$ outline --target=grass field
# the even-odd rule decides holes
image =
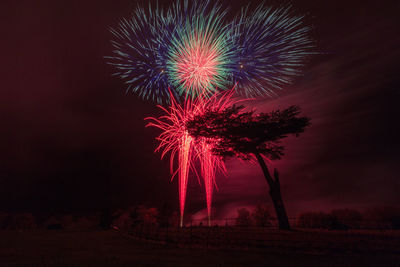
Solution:
[[[0,266],[400,266],[400,241],[399,234],[374,232],[370,234],[345,236],[345,234],[308,232],[281,233],[275,230],[270,246],[254,248],[236,248],[238,249],[179,247],[172,243],[162,244],[145,240],[141,240],[119,232],[111,231],[27,230],[23,231],[0,231]],[[352,249],[355,243],[363,244],[363,249]],[[311,247],[311,249],[298,249],[299,245]],[[328,242],[332,246],[325,246]],[[325,248],[318,251],[318,247]]]

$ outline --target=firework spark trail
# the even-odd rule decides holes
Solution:
[[[111,43],[114,48],[113,52],[113,56],[106,57],[109,64],[114,66],[116,70],[114,74],[124,80],[127,87],[127,92],[132,91],[138,94],[144,99],[152,100],[161,104],[169,101],[168,81],[166,73],[166,67],[167,53],[175,28],[180,22],[158,7],[158,5],[152,6],[149,4],[148,9],[138,6],[129,19],[122,19],[117,29],[110,29],[114,39]]]
[[[110,30],[116,39],[112,41],[114,56],[106,58],[117,70],[114,74],[121,77],[128,86],[127,91],[132,90],[145,99],[150,99],[161,104],[171,104],[168,109],[162,108],[167,115],[157,118],[149,118],[148,126],[158,127],[163,131],[158,138],[160,143],[156,151],[162,150],[162,158],[169,152],[172,177],[179,175],[180,223],[182,227],[189,173],[191,169],[196,171],[192,164],[195,158],[199,159],[206,192],[208,217],[210,223],[213,188],[217,170],[226,171],[222,159],[212,155],[213,143],[219,140],[196,140],[188,134],[185,124],[192,117],[208,110],[220,110],[236,103],[232,100],[233,90],[223,94],[219,93],[235,83],[236,91],[245,96],[272,96],[285,85],[289,84],[295,76],[300,74],[305,58],[312,53],[313,43],[309,36],[310,28],[303,25],[303,16],[293,16],[289,6],[276,9],[268,8],[261,5],[251,12],[246,7],[230,24],[226,19],[227,12],[220,4],[209,1],[199,1],[177,0],[167,9],[149,5],[148,9],[138,7],[131,18],[122,20],[118,28]],[[174,171],[174,159],[177,154],[178,167]],[[182,100],[183,105],[177,104]]]
[[[202,175],[204,182],[206,197],[207,210],[208,220],[208,226],[211,226],[211,221],[212,201],[213,189],[215,182],[215,165],[217,158],[213,155],[211,150],[212,146],[203,140],[204,141],[200,141],[201,154],[200,158],[200,162],[202,171]]]
[[[213,189],[216,184],[215,180],[217,171],[219,171],[224,174],[226,174],[226,170],[223,158],[214,155],[212,151],[215,142],[219,141],[205,138],[201,138],[197,143],[198,155],[201,167],[205,188],[207,208],[208,221],[208,225],[211,226],[212,204]],[[201,111],[194,115],[201,115],[208,111],[218,112],[241,102],[251,100],[249,99],[245,99],[237,100],[232,98],[235,91],[235,87],[229,91],[222,93],[216,94],[210,98],[202,102],[202,106],[197,110]]]
[[[233,75],[233,79],[237,84],[237,91],[241,94],[247,97],[264,96],[272,96],[276,95],[276,91],[291,83],[293,78],[301,74],[301,70],[307,57],[313,53],[314,44],[309,35],[311,28],[304,25],[304,16],[299,16],[293,15],[292,8],[288,6],[277,8],[268,8],[263,5],[259,5],[254,11],[249,11],[248,7],[242,9],[241,13],[235,18],[232,24],[232,43],[236,50],[235,60],[232,66]]]
[[[180,106],[171,94],[171,106],[167,109],[159,106],[166,114],[158,119],[150,117],[144,119],[150,121],[145,127],[151,126],[156,127],[162,130],[162,132],[157,139],[160,143],[156,149],[156,151],[162,150],[162,158],[168,153],[170,153],[170,167],[172,175],[172,179],[178,172],[180,219],[180,226],[183,227],[183,220],[189,172],[192,164],[193,138],[188,133],[185,127],[185,124],[191,113],[192,104],[188,103],[184,107]],[[178,152],[178,166],[177,170],[174,170],[174,159]]]
[[[194,154],[200,151],[193,146],[195,146],[194,139],[189,134],[185,127],[186,122],[196,113],[200,106],[196,105],[189,100],[185,101],[184,105],[179,105],[174,97],[171,94],[171,105],[168,109],[158,106],[167,114],[158,118],[149,117],[144,119],[150,121],[146,126],[151,126],[156,127],[162,130],[162,132],[157,139],[160,142],[155,151],[162,151],[161,157],[163,158],[166,154],[170,153],[170,167],[172,176],[172,180],[177,173],[178,175],[179,198],[180,216],[180,226],[183,227],[183,222],[186,198],[187,187],[190,169],[194,169],[193,162]],[[174,160],[177,153],[178,153],[178,161],[176,171],[174,167]]]
[[[195,90],[197,94],[202,92],[203,88],[207,88],[211,82],[213,76],[217,75],[217,65],[219,64],[217,51],[210,46],[201,44],[202,42],[201,38],[194,36],[193,40],[189,40],[184,44],[184,48],[179,52],[181,53],[175,56],[176,64],[176,72],[177,78],[182,84],[182,86],[188,88],[186,95],[189,94],[189,90]]]
[[[200,162],[201,172],[204,183],[206,196],[208,223],[209,227],[211,225],[213,190],[216,185],[216,173],[219,172],[226,175],[226,168],[222,157],[216,156],[214,155],[212,150],[214,145],[218,140],[207,138],[201,138],[195,141],[195,145],[196,155]],[[232,98],[235,91],[235,87],[229,91],[213,95],[211,98],[199,101],[197,100],[196,111],[191,118],[203,114],[208,111],[217,112],[225,109],[241,102],[251,100],[249,99],[244,99],[238,100]]]
[[[155,151],[162,151],[161,157],[163,158],[166,154],[170,153],[170,165],[172,178],[178,173],[180,212],[180,225],[183,226],[183,220],[189,172],[191,170],[197,173],[194,166],[195,159],[199,159],[201,172],[205,187],[209,225],[211,216],[213,187],[216,185],[215,176],[217,171],[226,172],[225,166],[222,158],[213,155],[212,150],[214,140],[203,138],[199,140],[195,140],[189,133],[186,128],[186,123],[195,116],[200,115],[209,110],[215,111],[222,110],[239,102],[245,100],[236,100],[232,99],[234,89],[222,94],[217,94],[208,99],[200,97],[194,101],[188,99],[181,105],[177,103],[176,99],[171,96],[171,105],[168,109],[160,106],[166,115],[156,118],[149,117],[145,120],[151,121],[145,126],[151,126],[159,128],[162,132],[157,139],[160,142]],[[174,159],[178,152],[178,161],[176,170],[174,167]]]
[[[170,104],[169,88],[176,99],[201,96],[208,97],[235,84],[238,92],[246,97],[263,96],[274,96],[282,87],[291,83],[294,78],[300,74],[306,58],[313,53],[314,44],[309,36],[311,28],[304,25],[304,16],[294,15],[290,6],[285,6],[278,8],[270,8],[260,5],[252,11],[246,6],[231,22],[227,18],[227,11],[218,2],[177,0],[170,7],[163,9],[157,5],[146,8],[137,7],[131,18],[122,20],[117,28],[110,30],[116,39],[112,41],[114,56],[108,57],[109,63],[116,68],[115,74],[124,80],[130,90],[139,94],[142,98],[152,100],[161,104]]]
[[[183,227],[183,220],[185,204],[187,188],[189,173],[190,164],[193,140],[191,136],[187,133],[182,136],[181,144],[180,145],[181,149],[179,151],[179,166],[180,164],[179,173],[179,186],[180,206],[180,226]]]
[[[148,9],[138,6],[129,19],[122,19],[117,28],[110,30],[115,39],[111,41],[113,48],[113,56],[106,57],[109,64],[114,66],[116,70],[114,74],[122,79],[127,86],[127,92],[132,91],[144,99],[151,100],[160,104],[170,104],[170,91],[177,100],[181,96],[191,95],[195,97],[202,94],[204,90],[210,93],[217,91],[217,87],[224,88],[228,81],[229,72],[226,68],[230,62],[226,32],[227,26],[222,24],[226,13],[219,4],[215,4],[208,0],[200,1],[177,0],[167,9],[160,8],[157,3],[154,7],[149,4]]]
[[[195,97],[200,96],[207,97],[221,89],[225,89],[229,82],[231,73],[228,68],[232,61],[233,52],[232,47],[228,41],[229,29],[223,22],[226,12],[217,4],[211,5],[208,0],[204,6],[204,11],[196,16],[189,16],[172,40],[172,44],[168,53],[167,70],[170,82],[182,96],[189,97],[187,96]]]

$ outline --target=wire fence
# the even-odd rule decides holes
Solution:
[[[332,216],[323,218],[319,217],[313,218],[306,218],[290,217],[288,218],[290,225],[294,228],[304,228],[340,230],[356,229],[375,230],[381,230],[400,229],[400,220],[378,220],[362,219],[358,220],[340,219]],[[279,229],[279,223],[277,218],[271,217],[258,221],[251,218],[246,219],[240,218],[230,218],[214,219],[210,221],[210,226],[207,219],[190,220],[184,223],[184,227],[203,227],[207,226],[216,227],[251,227],[255,228],[260,227],[266,229]],[[169,223],[170,225],[175,225],[178,223]]]
[[[136,225],[126,232],[131,236],[136,238],[175,245],[179,247],[225,248],[263,248],[268,247],[272,249],[295,249],[299,251],[306,249],[310,250],[332,249],[332,245],[336,249],[361,249],[377,245],[380,241],[372,238],[359,237],[365,235],[370,235],[371,231],[364,230],[394,230],[389,224],[376,221],[362,221],[364,223],[352,221],[347,223],[362,226],[355,229],[346,228],[350,231],[330,231],[326,229],[313,229],[296,226],[298,222],[295,217],[289,219],[293,227],[294,231],[278,231],[278,223],[276,219],[272,219],[269,224],[263,227],[251,225],[245,226],[236,226],[237,218],[228,218],[212,221],[211,227],[208,227],[208,220],[196,220],[186,223],[184,227],[180,227],[176,224],[167,224],[163,226],[152,224],[141,223]],[[395,231],[399,234],[396,242],[397,246],[393,245],[397,250],[399,242],[400,231]],[[361,239],[369,241],[360,243]],[[345,244],[342,240],[346,240]],[[340,245],[338,248],[338,241]]]

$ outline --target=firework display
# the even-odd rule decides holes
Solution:
[[[201,175],[205,187],[208,219],[210,225],[213,189],[216,185],[215,178],[217,171],[226,172],[223,160],[212,153],[214,140],[197,140],[190,135],[185,126],[188,120],[208,110],[225,109],[240,100],[232,100],[234,93],[245,97],[274,96],[279,89],[288,84],[300,73],[306,57],[311,54],[313,43],[309,37],[310,27],[304,26],[304,17],[292,15],[291,7],[271,8],[261,5],[251,11],[249,7],[243,8],[233,20],[228,19],[228,11],[219,4],[208,1],[198,1],[178,0],[166,8],[161,8],[156,4],[143,8],[138,6],[133,13],[131,18],[122,20],[117,28],[111,30],[113,37],[113,56],[107,57],[108,63],[115,67],[115,75],[124,80],[128,91],[133,91],[144,99],[158,103],[165,113],[161,118],[149,117],[147,126],[157,127],[163,131],[158,138],[159,144],[156,150],[162,152],[162,158],[169,153],[172,177],[178,176],[180,211],[180,223],[182,227],[188,181],[190,172]],[[195,162],[199,162],[201,172],[197,172]]]
[[[169,104],[169,89],[178,100],[184,97],[210,96],[219,90],[225,90],[236,84],[237,92],[248,97],[261,96],[272,96],[285,85],[290,84],[294,77],[300,74],[305,58],[312,53],[313,42],[309,37],[310,27],[304,26],[304,16],[294,16],[290,6],[273,9],[261,5],[251,12],[247,6],[230,23],[226,18],[227,11],[218,4],[213,4],[209,1],[200,2],[183,0],[175,3],[169,8],[164,10],[157,5],[146,9],[138,7],[130,19],[123,19],[118,28],[112,30],[115,39],[112,43],[114,47],[114,56],[108,57],[109,63],[116,68],[115,74],[121,77],[127,85],[128,90],[134,91],[145,99],[149,99],[161,104]]]
[[[208,224],[211,227],[211,218],[213,189],[216,187],[215,176],[216,178],[216,172],[219,171],[224,174],[226,173],[225,165],[222,158],[214,155],[212,152],[213,146],[216,140],[202,138],[196,142],[197,155],[200,163],[202,177],[204,182],[206,197]],[[197,105],[201,107],[195,115],[200,115],[207,111],[221,111],[233,105],[248,99],[236,100],[232,98],[235,88],[227,92],[214,95],[209,99],[205,101],[202,101],[202,105]]]
[[[162,10],[156,6],[153,8],[150,4],[147,9],[137,7],[131,19],[123,19],[120,23],[118,29],[110,29],[116,40],[112,41],[114,56],[107,57],[109,64],[113,65],[117,71],[113,74],[121,77],[127,85],[127,91],[131,91],[135,92],[143,98],[162,103],[169,98],[168,83],[168,78],[165,72],[166,70],[167,53],[170,39],[174,33],[173,29],[177,23],[169,16],[165,16]]]
[[[232,63],[232,52],[230,44],[228,41],[228,32],[227,27],[222,22],[225,12],[219,12],[220,7],[213,7],[210,11],[206,11],[202,14],[188,17],[178,30],[173,39],[168,53],[167,72],[171,86],[177,90],[179,94],[186,98],[189,96],[196,97],[200,95],[207,97],[218,91],[218,88],[225,89],[229,81],[231,73],[229,69]]]
[[[127,86],[127,91],[133,91],[144,99],[153,101],[160,104],[170,104],[170,91],[176,99],[190,95],[197,96],[206,91],[213,94],[219,88],[224,88],[229,81],[229,72],[226,68],[231,65],[231,60],[229,47],[227,26],[222,23],[225,13],[218,4],[212,4],[208,1],[190,3],[186,0],[175,2],[168,10],[163,10],[157,5],[153,7],[149,4],[148,8],[137,7],[130,19],[122,19],[117,29],[111,29],[114,38],[112,42],[114,55],[106,57],[108,61],[117,70],[114,74],[124,80]]]
[[[162,150],[162,158],[169,153],[170,155],[170,165],[172,176],[173,177],[178,173],[179,194],[180,212],[180,225],[183,226],[183,217],[185,205],[187,187],[189,171],[192,165],[193,160],[192,155],[194,151],[193,144],[193,140],[186,129],[185,126],[186,121],[194,114],[196,107],[190,101],[186,101],[186,105],[182,106],[178,104],[173,96],[171,96],[171,106],[167,109],[160,106],[166,114],[158,119],[150,117],[145,119],[151,121],[146,125],[156,127],[162,130],[162,132],[157,139],[160,141],[159,145],[156,149],[156,151]],[[174,168],[174,160],[178,153],[178,166],[176,171]]]
[[[212,154],[213,140],[208,140],[204,139],[198,140],[194,140],[189,134],[186,128],[186,123],[197,115],[201,115],[207,111],[215,111],[222,110],[244,100],[234,100],[232,97],[234,89],[222,94],[214,94],[211,98],[207,99],[200,97],[194,101],[187,99],[183,105],[179,105],[173,96],[171,99],[171,105],[168,109],[160,106],[165,114],[159,118],[149,117],[145,119],[149,121],[148,126],[157,127],[163,131],[157,138],[160,142],[155,151],[162,151],[161,158],[170,153],[170,165],[172,176],[178,175],[180,210],[180,225],[183,226],[183,219],[189,171],[191,170],[196,173],[194,162],[198,159],[205,188],[206,196],[208,220],[210,225],[213,186],[215,186],[215,175],[218,170],[225,174],[226,169],[222,158]],[[178,156],[177,163],[175,163],[176,154]]]
[[[310,28],[303,25],[304,16],[297,16],[291,15],[291,7],[284,7],[276,9],[263,7],[265,6],[261,5],[251,12],[246,8],[242,9],[241,13],[237,16],[232,24],[232,39],[233,47],[236,47],[233,68],[233,80],[237,85],[236,87],[239,93],[248,97],[265,96],[271,96],[275,95],[275,91],[280,89],[285,85],[290,84],[293,78],[301,73],[301,68],[304,64],[305,58],[311,54],[313,43],[309,36]]]

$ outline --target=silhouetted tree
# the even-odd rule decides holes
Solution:
[[[313,228],[332,229],[337,229],[338,222],[336,217],[328,213],[322,212],[305,212],[300,214],[297,220],[297,226],[303,228]]]
[[[357,229],[359,229],[361,224],[362,218],[362,217],[361,213],[356,210],[346,208],[344,209],[338,209],[332,210],[331,215],[332,215],[336,218],[339,223],[348,228]]]
[[[266,227],[271,225],[271,220],[272,218],[268,208],[265,206],[257,205],[257,206],[253,212],[252,215],[253,218],[256,226]]]
[[[309,125],[309,118],[305,117],[299,117],[300,108],[296,106],[292,106],[286,109],[257,114],[253,111],[244,111],[244,106],[234,106],[221,110],[213,110],[211,106],[204,114],[196,116],[187,122],[186,126],[190,134],[195,137],[207,140],[213,145],[213,153],[220,156],[227,157],[235,156],[245,160],[249,160],[256,159],[260,165],[270,189],[269,193],[273,202],[279,224],[280,229],[291,229],[282,199],[280,189],[279,174],[275,168],[273,177],[270,173],[264,159],[267,158],[272,160],[281,158],[284,148],[281,144],[281,140],[291,134],[298,135],[304,131],[305,127]]]
[[[103,209],[100,216],[100,220],[99,225],[104,229],[109,229],[111,226],[113,219],[112,213],[111,209],[107,207]]]
[[[165,202],[161,208],[158,214],[158,216],[157,220],[159,224],[160,227],[168,227],[169,225],[169,220],[172,215],[172,214],[174,210],[170,207],[168,203]]]
[[[238,216],[236,219],[236,225],[239,226],[244,226],[246,227],[251,225],[251,219],[249,210],[245,208],[241,208],[237,210]]]
[[[376,223],[371,227],[377,227],[377,224],[381,224],[381,227],[387,225],[388,225],[394,229],[400,229],[400,207],[389,206],[385,206],[383,207],[378,207],[367,210],[365,215],[366,219],[370,221],[374,221]]]

